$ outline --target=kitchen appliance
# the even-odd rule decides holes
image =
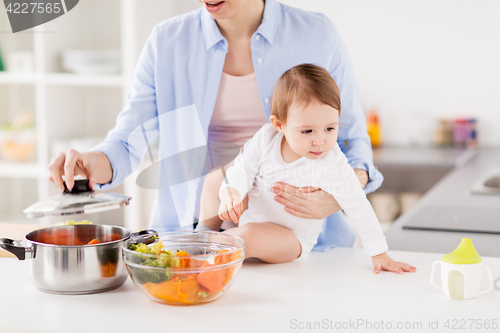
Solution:
[[[475,233],[496,234],[500,234],[500,209],[490,209],[459,207],[427,207],[420,210],[403,225],[402,229],[423,230],[448,231],[458,231]]]
[[[474,247],[470,238],[463,238],[458,247],[452,252],[443,256],[441,261],[434,261],[431,272],[430,281],[432,286],[443,291],[448,296],[454,299],[461,300],[475,298],[478,294],[488,292],[493,289],[493,281],[491,268],[487,266],[482,266],[482,260]],[[489,288],[480,291],[483,269],[487,269],[489,281]],[[434,281],[434,275],[436,264],[441,264],[441,279],[442,287],[438,286]]]
[[[123,227],[106,225],[91,225],[78,224],[43,228],[28,233],[24,240],[0,239],[0,247],[16,255],[19,260],[27,260],[29,278],[36,288],[46,292],[64,294],[87,294],[107,291],[117,288],[125,282],[128,275],[123,262],[121,245],[125,241],[149,244],[155,240],[156,231],[149,230],[133,233]],[[34,204],[23,211],[30,217],[57,216],[86,213],[93,213],[115,209],[128,204],[131,198],[120,194],[112,193],[96,192],[89,189],[88,180],[77,180],[74,187],[71,191],[66,188],[65,192]]]

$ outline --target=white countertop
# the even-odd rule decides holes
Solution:
[[[306,260],[272,265],[247,260],[233,286],[220,299],[208,304],[184,307],[159,304],[149,299],[138,290],[130,279],[122,286],[114,291],[98,294],[74,296],[49,294],[36,290],[27,278],[26,263],[13,258],[0,258],[0,332],[91,332],[95,333],[106,332],[217,332],[242,333],[315,331],[306,329],[307,325],[324,325],[321,331],[382,332],[389,324],[397,332],[441,332],[448,331],[444,326],[449,319],[450,330],[455,319],[459,328],[463,319],[479,320],[483,326],[486,319],[491,323],[494,318],[500,327],[500,290],[496,289],[471,300],[461,301],[448,298],[440,291],[430,286],[429,277],[433,261],[441,259],[442,254],[394,251],[388,253],[396,260],[407,262],[417,267],[417,273],[400,275],[383,271],[378,275],[373,274],[372,260],[359,249],[337,248],[325,253],[312,253]],[[492,267],[494,280],[500,279],[500,258],[483,258],[483,263]],[[461,332],[498,332],[500,329],[468,329],[472,322],[468,321]],[[398,323],[415,329],[396,330]],[[429,323],[437,324],[440,329],[429,329]],[[335,329],[335,325],[343,325],[345,329]]]

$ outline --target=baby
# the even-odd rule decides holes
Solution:
[[[244,146],[243,152],[235,159],[234,165],[228,169],[219,191],[220,204],[218,215],[223,220],[232,220],[239,225],[223,232],[243,237],[246,241],[246,257],[255,257],[267,263],[280,263],[307,256],[314,246],[322,229],[324,220],[305,219],[291,215],[276,201],[270,189],[278,181],[299,187],[312,186],[320,188],[334,197],[340,206],[353,222],[359,234],[365,252],[371,256],[376,274],[382,269],[402,274],[403,271],[414,272],[415,268],[407,264],[394,262],[386,253],[388,247],[379,222],[353,170],[337,144],[337,139],[341,106],[339,90],[331,75],[323,68],[310,64],[303,64],[294,67],[283,74],[274,88],[270,124],[265,124]],[[220,229],[220,219],[216,227],[212,218],[209,223],[202,221],[196,230]],[[243,199],[248,195],[248,209],[243,211]],[[201,200],[211,200],[205,197],[210,191],[203,189]]]

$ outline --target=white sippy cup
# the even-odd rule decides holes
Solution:
[[[464,300],[473,298],[480,293],[485,293],[493,290],[493,281],[491,268],[487,266],[482,266],[482,260],[473,245],[471,239],[464,237],[458,247],[452,252],[443,256],[441,261],[435,261],[432,267],[430,281],[432,286],[444,291],[446,295],[454,299]],[[483,291],[479,291],[481,285],[483,268],[487,270],[489,279],[489,288]],[[441,264],[441,276],[442,288],[435,284],[434,279],[434,273],[436,264]]]

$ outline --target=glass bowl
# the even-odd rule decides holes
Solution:
[[[181,231],[160,233],[159,238],[155,243],[147,245],[135,245],[133,237],[123,243],[123,256],[128,272],[136,286],[145,294],[154,301],[171,305],[190,305],[206,303],[217,299],[228,290],[237,277],[245,256],[245,241],[241,238],[236,236],[214,232]],[[155,254],[144,253],[149,251]]]

